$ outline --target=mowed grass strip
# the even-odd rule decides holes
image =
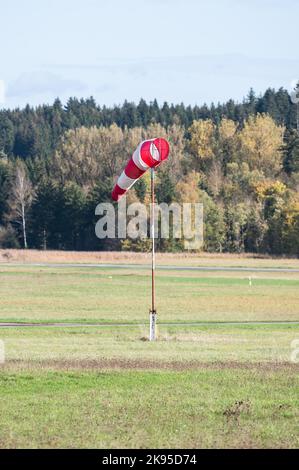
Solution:
[[[143,271],[108,269],[67,268],[7,267],[1,266],[0,271],[0,321],[57,321],[140,322],[147,317],[150,301],[150,276]],[[299,277],[288,273],[270,276],[239,273],[226,274],[190,273],[176,271],[171,273],[159,272],[157,276],[157,294],[158,310],[163,321],[183,322],[188,321],[299,321]]]
[[[0,339],[4,342],[7,362],[13,361],[29,363],[47,363],[53,361],[61,361],[70,366],[78,361],[100,361],[104,360],[141,361],[152,362],[158,366],[172,362],[187,364],[191,363],[234,362],[246,364],[263,363],[286,363],[290,361],[293,348],[292,344],[294,340],[299,339],[299,325],[279,325],[237,326],[213,325],[197,327],[158,326],[158,341],[152,343],[147,341],[149,332],[148,325],[130,327],[48,328],[16,328],[10,329],[4,328],[0,330]]]
[[[35,370],[19,372],[0,373],[0,448],[85,448],[199,448],[204,447],[245,448],[294,448],[298,447],[298,430],[299,380],[297,371],[265,371],[227,368],[212,369],[182,372],[126,371],[57,371]]]

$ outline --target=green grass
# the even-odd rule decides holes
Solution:
[[[30,321],[41,322],[52,321],[127,322],[138,323],[146,318],[150,302],[150,277],[145,271],[108,269],[68,268],[7,267],[1,266],[0,271],[0,321]],[[181,322],[190,321],[290,321],[299,320],[299,274],[268,274],[252,275],[252,285],[250,287],[247,273],[190,273],[174,271],[176,272],[159,272],[157,276],[157,306],[163,321]]]
[[[6,356],[7,360],[38,361],[49,361],[53,360],[72,361],[110,359],[133,360],[166,362],[175,361],[184,363],[192,361],[211,362],[225,362],[235,361],[241,363],[256,363],[265,362],[280,363],[290,361],[291,343],[294,339],[299,339],[299,325],[287,325],[229,326],[221,325],[194,327],[158,326],[159,341],[152,343],[143,340],[148,336],[148,325],[142,325],[138,327],[130,327],[46,328],[0,329],[0,338],[5,342]]]
[[[5,447],[45,447],[156,448],[249,447],[298,447],[298,408],[299,402],[298,388],[299,384],[298,375],[294,373],[235,370],[203,370],[184,372],[142,372],[138,371],[122,372],[52,372],[38,371],[0,376],[1,417],[0,428],[0,446]]]
[[[291,342],[299,336],[299,327],[292,325],[270,325],[244,327],[233,326],[171,327],[159,327],[159,340],[155,343],[143,342],[144,327],[117,328],[105,327],[55,329],[55,328],[2,329],[0,335],[6,350],[6,361],[0,370],[0,448],[49,447],[151,448],[244,447],[298,447],[299,389],[298,365],[290,362]]]
[[[150,294],[150,279],[145,270],[69,268],[6,267],[0,266],[0,321],[59,322],[128,322],[130,326],[107,326],[50,328],[37,326],[29,328],[0,328],[0,338],[5,344],[6,361],[0,368],[0,448],[87,447],[114,448],[183,448],[222,447],[297,448],[299,443],[299,365],[291,362],[292,342],[299,339],[299,325],[291,324],[238,325],[210,324],[199,326],[159,325],[159,340],[153,344],[145,340],[148,334],[148,313]],[[294,273],[252,274],[253,286],[249,286],[248,273],[161,272],[157,280],[159,321],[163,322],[230,321],[299,321],[299,275]]]

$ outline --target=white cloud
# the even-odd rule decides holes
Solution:
[[[49,93],[53,94],[54,96],[58,96],[68,92],[70,93],[75,92],[82,92],[85,88],[85,84],[78,80],[66,78],[64,78],[54,73],[46,71],[31,71],[33,72],[23,74],[19,77],[11,84],[8,86],[7,93],[7,97],[21,97]]]
[[[0,80],[0,104],[4,104],[5,100],[5,84],[4,80]]]
[[[74,63],[56,65],[52,64],[39,68],[37,72],[23,74],[8,87],[5,105],[11,108],[29,103],[33,105],[52,102],[58,96],[63,103],[71,96],[83,98],[93,95],[99,104],[105,105],[121,104],[125,99],[137,102],[141,97],[149,101],[157,98],[160,104],[166,101],[176,103],[197,104],[226,101],[231,98],[241,101],[252,86],[257,93],[262,93],[269,87],[278,88],[282,86],[289,90],[291,79],[296,76],[299,66],[299,59],[278,58],[266,58],[237,54],[226,54],[210,55],[201,55],[156,57],[139,59],[133,58],[104,58],[98,57],[96,62],[83,65]]]

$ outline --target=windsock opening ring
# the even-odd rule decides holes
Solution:
[[[162,138],[156,138],[141,142],[133,154],[113,189],[112,194],[112,199],[117,202],[134,184],[149,168],[157,167],[168,158],[170,149],[168,141]]]

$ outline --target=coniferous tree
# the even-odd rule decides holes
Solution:
[[[289,175],[294,172],[299,172],[299,136],[297,130],[288,130],[285,134],[283,152],[283,167],[285,172]]]

